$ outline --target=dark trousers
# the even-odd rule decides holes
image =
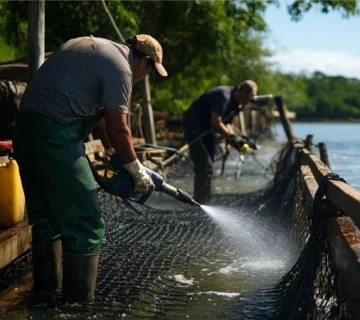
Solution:
[[[198,203],[204,204],[210,200],[211,196],[211,187],[213,172],[213,159],[214,149],[213,145],[207,145],[202,139],[190,146],[189,150],[191,159],[194,165],[194,198]]]
[[[213,172],[213,165],[216,141],[214,134],[211,132],[200,139],[196,140],[203,132],[198,126],[199,124],[199,119],[191,114],[192,113],[185,112],[183,116],[183,120],[182,122],[186,141],[190,144],[189,149],[191,159],[194,165],[194,199],[198,202],[203,204],[209,201],[211,196],[211,187]]]

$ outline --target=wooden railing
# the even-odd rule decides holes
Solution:
[[[360,192],[344,182],[330,180],[328,183],[323,208],[323,212],[328,214],[329,218],[327,222],[326,233],[330,248],[330,253],[335,273],[337,277],[337,288],[341,298],[344,298],[347,304],[348,311],[353,319],[360,319],[360,230]],[[314,196],[325,175],[332,172],[328,166],[329,162],[327,152],[326,145],[322,143],[318,145],[320,152],[321,160],[314,154],[307,149],[311,149],[312,141],[313,136],[309,135],[303,143],[298,139],[296,139],[292,126],[284,111],[284,103],[282,97],[276,97],[275,101],[277,105],[285,132],[289,142],[298,147],[301,154],[302,161],[301,170],[301,181],[302,193],[305,195],[310,211],[312,208]]]
[[[359,289],[360,285],[360,233],[358,228],[360,224],[360,192],[344,182],[330,180],[327,187],[326,198],[327,202],[323,207],[323,211],[329,214],[326,233],[330,246],[330,253],[333,264],[338,280],[338,289],[341,296],[346,300],[349,312],[355,320],[360,318],[360,293]],[[311,206],[316,191],[324,176],[332,171],[316,156],[305,149],[301,149],[302,156],[301,177],[302,184],[305,188],[304,192],[307,197],[307,202]]]

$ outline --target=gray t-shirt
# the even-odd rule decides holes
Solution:
[[[67,123],[94,115],[101,111],[104,107],[116,109],[123,113],[127,113],[132,89],[132,53],[128,47],[102,38],[82,37],[70,40],[58,48],[45,62],[35,74],[25,91],[20,104],[20,110],[36,112],[49,116],[62,123]]]

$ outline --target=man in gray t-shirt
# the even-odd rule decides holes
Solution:
[[[49,116],[62,123],[69,123],[75,120],[95,115],[106,107],[126,114],[132,87],[132,79],[133,57],[129,47],[106,39],[89,37],[83,37],[70,40],[56,50],[39,70],[31,81],[21,101],[20,110],[36,112]]]
[[[162,64],[162,49],[158,41],[148,35],[138,35],[128,39],[127,44],[119,44],[103,38],[83,37],[70,40],[61,46],[49,57],[32,78],[22,98],[16,123],[15,156],[18,162],[25,195],[29,222],[32,226],[32,246],[34,291],[46,291],[56,289],[60,283],[61,252],[63,249],[63,294],[66,301],[93,300],[100,249],[104,234],[104,224],[98,203],[95,182],[85,155],[83,142],[98,123],[101,137],[105,148],[114,148],[124,162],[124,167],[134,178],[134,196],[136,197],[154,190],[154,184],[137,158],[132,144],[131,133],[126,121],[132,86],[141,80],[155,69],[163,76],[168,75]]]

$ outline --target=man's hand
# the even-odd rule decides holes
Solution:
[[[256,150],[257,150],[257,146],[255,142],[252,139],[245,135],[242,135],[241,138],[248,144],[251,149]]]
[[[231,135],[229,135],[226,140],[228,144],[232,146],[234,148],[238,150],[240,150],[240,149],[246,142],[242,139],[233,134]]]
[[[227,139],[227,143],[240,152],[241,152],[245,153],[249,151],[250,148],[256,150],[257,148],[256,144],[251,139],[247,137],[243,137],[243,136],[240,138],[235,135],[230,135]]]
[[[138,159],[136,159],[136,160],[130,163],[128,163],[124,164],[124,168],[131,174],[134,179],[135,184],[133,197],[136,199],[140,198],[143,194],[151,193],[155,188],[155,186],[152,180],[148,174],[147,174],[143,165],[142,165]]]

